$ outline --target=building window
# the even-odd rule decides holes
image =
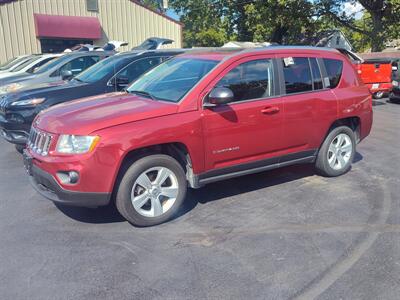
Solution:
[[[99,10],[98,5],[98,0],[86,0],[86,6],[88,11],[95,11],[97,12]]]

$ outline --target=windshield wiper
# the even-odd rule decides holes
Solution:
[[[128,90],[129,93],[132,93],[142,95],[152,99],[153,100],[155,100],[156,102],[157,98],[155,96],[150,93],[145,91],[135,90]]]

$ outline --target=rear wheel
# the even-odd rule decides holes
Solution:
[[[384,94],[384,92],[382,91],[378,91],[380,92],[376,92],[374,95],[375,100],[376,99],[380,99],[383,98]]]
[[[339,176],[349,171],[355,154],[356,148],[355,135],[353,130],[346,126],[341,126],[333,129],[326,138],[319,151],[315,165],[317,170],[321,175],[330,177]]]
[[[186,194],[187,184],[185,173],[180,164],[173,158],[168,155],[151,155],[140,159],[132,164],[126,172],[122,179],[117,192],[116,199],[116,205],[119,212],[131,223],[138,226],[150,226],[162,223],[170,219],[176,214],[184,199]]]

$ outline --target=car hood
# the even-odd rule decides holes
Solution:
[[[35,74],[25,73],[20,73],[22,74],[18,74],[6,77],[7,78],[2,78],[1,81],[0,86],[3,86],[14,83],[19,83],[30,79],[35,78],[36,75]]]
[[[178,106],[174,103],[161,102],[130,94],[118,92],[97,96],[85,98],[78,100],[57,105],[46,110],[39,114],[34,124],[38,128],[51,133],[62,134],[87,135],[99,130],[113,126],[156,117],[172,114],[177,112]]]
[[[37,94],[56,92],[61,92],[67,89],[76,88],[78,88],[82,86],[86,86],[89,84],[85,83],[76,81],[57,81],[55,82],[41,83],[33,85],[30,85],[24,88],[19,91],[21,98],[26,96],[31,97]]]

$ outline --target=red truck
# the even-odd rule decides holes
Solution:
[[[386,57],[381,53],[377,53],[363,54],[364,58],[363,58],[351,51],[343,49],[338,49],[340,52],[349,58],[356,70],[362,81],[369,89],[374,98],[379,99],[388,94],[392,91],[392,81],[393,71],[396,65],[396,71],[397,69],[397,63],[394,63],[396,60]]]
[[[24,160],[32,185],[39,193],[53,201],[71,205],[95,207],[115,202],[120,213],[134,225],[149,226],[165,222],[174,216],[185,199],[187,188],[199,188],[209,183],[234,177],[300,163],[313,163],[319,173],[325,176],[339,176],[349,171],[356,151],[356,145],[370,133],[372,122],[372,98],[366,86],[361,83],[351,62],[337,50],[326,48],[276,46],[238,51],[200,51],[176,57],[156,67],[135,81],[126,91],[83,99],[55,106],[39,114],[33,124],[27,148],[24,152]]]
[[[356,65],[358,73],[363,81],[368,87],[375,98],[379,99],[386,95],[390,93],[392,89],[392,61],[388,60],[376,59],[369,59],[364,61],[361,63]]]

